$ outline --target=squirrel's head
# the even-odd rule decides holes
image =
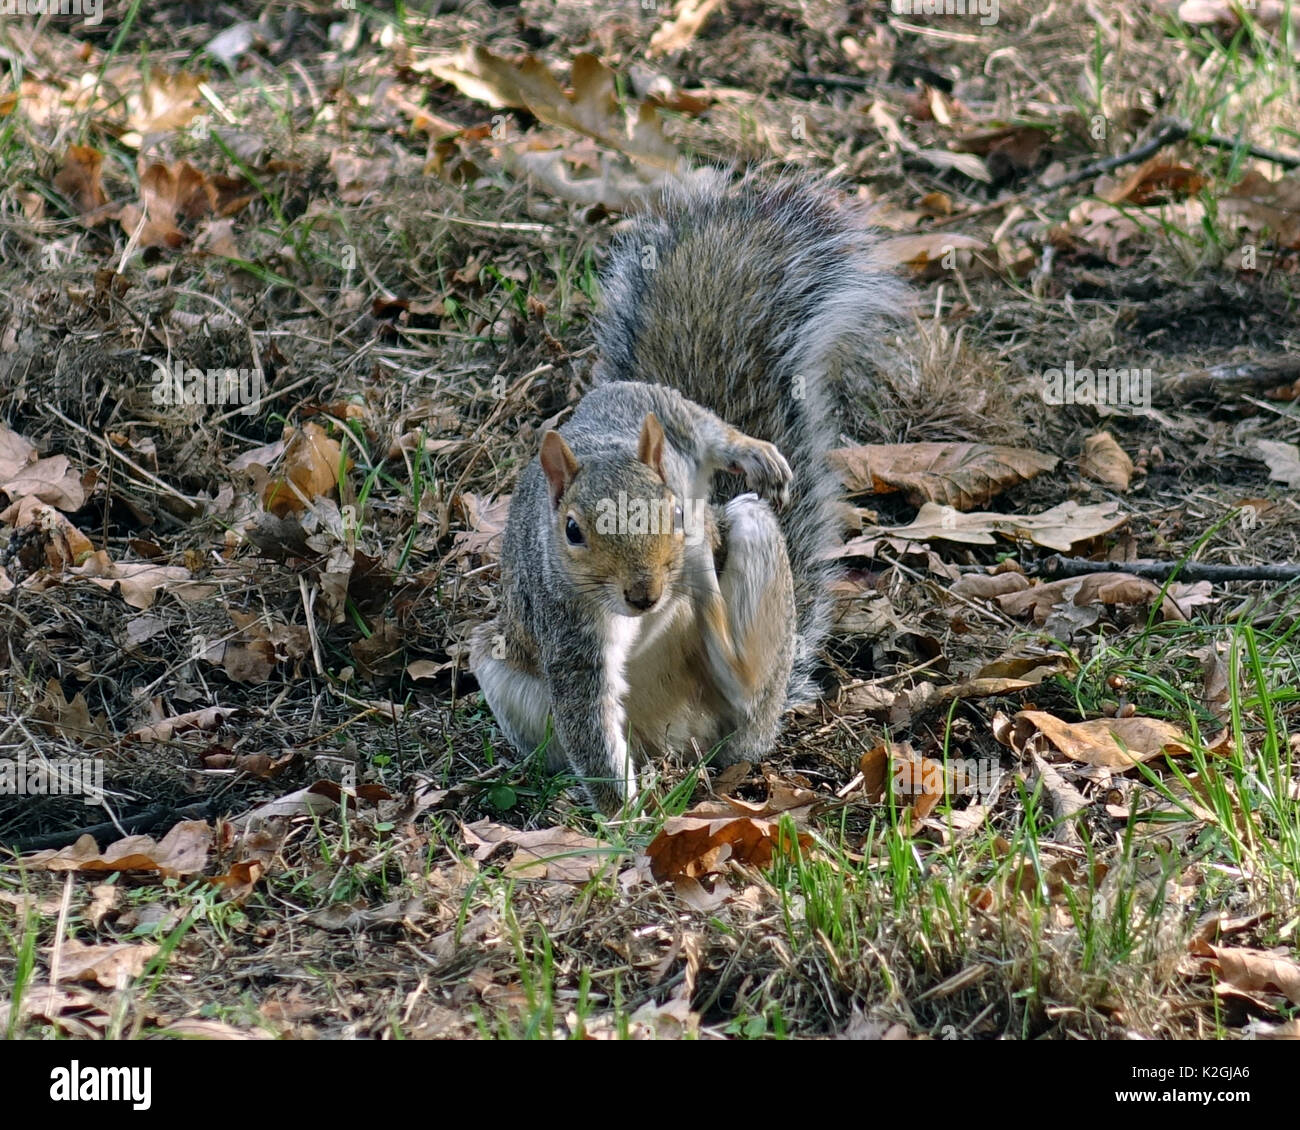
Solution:
[[[547,480],[555,545],[568,575],[578,591],[615,614],[637,616],[660,606],[681,573],[685,540],[681,504],[666,483],[663,468],[664,432],[653,412],[643,422],[636,455],[617,453],[593,455],[581,464],[558,431],[545,433],[539,459]]]

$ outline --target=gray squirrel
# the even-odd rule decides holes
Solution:
[[[837,202],[829,189],[796,178],[747,175],[734,184],[712,170],[690,182],[676,182],[615,241],[601,281],[593,386],[564,425],[547,432],[513,492],[503,543],[500,611],[471,637],[470,666],[503,733],[520,754],[533,753],[548,737],[551,767],[571,766],[603,813],[614,813],[638,796],[638,763],[671,751],[717,751],[718,763],[758,759],[773,749],[785,709],[815,697],[811,676],[830,621],[826,551],[839,537],[839,487],[826,458],[839,433],[829,384],[836,373],[853,388],[878,352],[882,324],[902,307],[901,286],[875,261],[872,236],[858,212]]]

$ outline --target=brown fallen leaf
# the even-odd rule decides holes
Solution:
[[[1036,583],[1022,590],[1000,594],[996,599],[1001,610],[1012,616],[1031,615],[1036,624],[1044,625],[1053,613],[1067,606],[1083,608],[1095,605],[1149,605],[1160,596],[1162,586],[1128,573],[1101,572],[1055,581]],[[1175,602],[1167,596],[1161,606],[1162,620],[1186,619],[1185,615]]]
[[[833,450],[828,457],[849,493],[888,493],[901,490],[914,506],[928,501],[946,504],[965,511],[984,504],[999,493],[1056,467],[1059,458],[1028,449],[976,443],[914,443],[910,444],[870,445]]]
[[[134,148],[138,148],[146,135],[171,132],[189,124],[199,113],[200,88],[202,76],[181,71],[172,73],[151,68],[148,74],[148,81],[128,98],[127,132],[118,140]]]
[[[471,97],[493,106],[526,109],[541,121],[585,134],[604,146],[665,170],[675,169],[681,159],[676,147],[662,134],[662,122],[653,107],[644,103],[631,115],[625,115],[617,95],[617,85],[612,71],[592,54],[582,53],[573,58],[570,93],[566,93],[544,64],[531,55],[515,63],[479,46],[469,46],[456,56],[439,58],[421,66]]]
[[[870,527],[833,552],[832,556],[850,556],[860,552],[880,537],[922,540],[934,540],[987,545],[995,544],[997,535],[1016,540],[1024,540],[1061,552],[1069,552],[1075,546],[1112,532],[1127,523],[1129,517],[1119,512],[1119,504],[1110,502],[1085,506],[1070,500],[1037,515],[1008,515],[984,512],[964,513],[953,507],[925,501],[912,523],[898,528]]]
[[[708,815],[694,815],[696,810],[666,820],[662,829],[646,850],[653,877],[660,883],[683,876],[696,879],[717,872],[729,859],[761,868],[769,864],[777,850],[790,851],[794,846],[782,833],[779,820],[747,816],[713,816],[711,807],[701,806]],[[807,849],[813,845],[808,833],[795,831],[800,848]]]
[[[279,517],[304,512],[317,496],[333,496],[341,475],[350,467],[350,460],[345,463],[340,444],[326,434],[319,425],[309,421],[301,429],[292,431],[285,450],[282,477],[270,480],[265,485],[262,498],[264,510]]]
[[[455,533],[453,544],[453,553],[456,558],[478,557],[490,562],[499,558],[502,537],[508,516],[511,495],[503,495],[492,498],[481,497],[469,492],[462,492],[456,496],[454,503],[462,513],[470,529]]]
[[[1053,748],[1072,760],[1091,765],[1124,770],[1162,755],[1181,756],[1192,752],[1186,735],[1175,726],[1162,720],[1138,717],[1098,719],[1084,722],[1068,723],[1044,711],[1022,711],[1015,715],[1007,744],[1019,753],[1033,737],[1040,736]]]
[[[122,988],[143,973],[149,962],[160,949],[159,945],[142,943],[86,944],[73,939],[63,941],[59,956],[59,982],[92,981],[106,988]]]
[[[474,848],[473,859],[482,862],[490,858],[504,845],[513,845],[516,853],[503,870],[510,877],[584,883],[614,862],[616,852],[607,845],[570,829],[559,827],[529,831],[521,831],[484,819],[464,826],[466,838]]]
[[[205,821],[189,820],[177,823],[159,843],[144,835],[130,836],[111,845],[101,852],[92,836],[83,834],[72,846],[61,849],[40,851],[21,857],[23,865],[39,870],[104,872],[117,871],[136,871],[157,872],[166,878],[202,872],[214,842],[214,829]]]
[[[1162,157],[1156,156],[1145,161],[1119,182],[1098,192],[1101,199],[1111,204],[1129,203],[1138,207],[1164,203],[1194,195],[1207,183],[1207,178],[1200,172],[1187,166],[1173,163]]]
[[[1229,948],[1207,945],[1206,965],[1217,972],[1220,982],[1215,991],[1225,995],[1238,994],[1257,1002],[1263,995],[1280,994],[1293,1005],[1300,1006],[1300,962],[1281,951],[1277,952],[1243,948]]]
[[[79,475],[73,470],[66,456],[56,455],[26,463],[11,476],[0,482],[0,491],[9,496],[11,502],[31,497],[67,512],[77,511],[85,502],[85,492]]]
[[[1101,432],[1086,438],[1079,465],[1082,474],[1097,481],[1110,485],[1121,491],[1127,491],[1134,471],[1134,463],[1109,432]]]
[[[1292,249],[1300,248],[1300,178],[1293,175],[1271,180],[1255,169],[1246,172],[1239,183],[1217,203],[1220,211],[1224,215],[1237,217],[1241,227],[1256,235],[1268,235],[1281,247]]]
[[[70,145],[65,155],[64,164],[54,179],[54,186],[72,201],[81,215],[95,212],[106,205],[108,198],[102,184],[103,153],[89,146]],[[97,222],[105,221],[110,218],[107,214],[101,214]]]
[[[138,728],[127,735],[127,739],[145,742],[169,742],[177,733],[193,730],[216,730],[231,716],[235,713],[237,708],[213,706],[170,717]]]

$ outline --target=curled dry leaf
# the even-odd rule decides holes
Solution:
[[[899,825],[909,835],[914,834],[947,793],[964,788],[968,782],[957,779],[957,771],[946,770],[944,764],[917,754],[908,742],[877,745],[859,758],[859,770],[863,779],[864,794],[869,801],[879,804],[891,791],[889,785],[892,777],[892,794],[897,801],[908,801],[900,816]]]
[[[1101,432],[1088,437],[1084,440],[1084,449],[1080,459],[1080,470],[1085,476],[1114,487],[1121,491],[1127,491],[1134,471],[1134,463],[1109,432]]]
[[[1215,991],[1224,995],[1240,995],[1257,1002],[1264,996],[1280,994],[1295,1006],[1300,1006],[1300,963],[1282,951],[1274,952],[1256,949],[1219,947],[1212,945],[1204,945],[1206,965],[1216,971],[1220,981]]]
[[[728,859],[762,868],[769,864],[777,850],[790,851],[796,846],[785,839],[778,815],[774,818],[734,814],[743,803],[730,797],[700,805],[683,815],[666,820],[661,831],[646,849],[653,877],[660,882],[684,877],[696,879],[719,871]],[[811,836],[796,829],[797,845],[806,850],[812,846]],[[790,818],[797,821],[798,814],[810,811],[810,807],[800,809],[792,808],[784,810]]]
[[[1013,616],[1031,615],[1037,625],[1045,624],[1053,613],[1068,606],[1083,608],[1095,605],[1148,605],[1160,596],[1162,586],[1128,573],[1100,572],[1083,576],[1034,584],[1020,591],[1013,591],[997,596],[997,603],[1006,614]],[[1177,620],[1186,618],[1176,602],[1166,596],[1161,606],[1162,619]]]
[[[203,870],[214,841],[213,829],[206,821],[190,820],[177,823],[159,843],[144,835],[130,836],[111,845],[102,852],[91,835],[82,835],[71,847],[36,852],[21,858],[25,866],[39,870],[103,872],[130,871],[156,872],[166,877],[196,874]]]
[[[906,526],[890,529],[880,527],[864,528],[860,537],[854,538],[837,552],[838,557],[861,551],[869,543],[880,536],[977,544],[995,544],[995,534],[1014,539],[1031,541],[1035,544],[1067,553],[1075,546],[1116,530],[1128,521],[1128,516],[1118,513],[1118,503],[1107,503],[1085,506],[1070,500],[1038,515],[1007,515],[984,512],[964,513],[952,507],[932,502],[924,503],[913,522]]]
[[[326,434],[320,426],[309,420],[300,430],[291,431],[285,451],[282,477],[270,480],[264,486],[262,500],[264,509],[279,517],[304,511],[317,496],[332,496],[341,476],[351,463],[344,464],[341,445]]]
[[[1029,449],[974,443],[914,443],[887,445],[870,445],[838,449],[829,453],[831,462],[850,493],[888,493],[901,490],[912,504],[935,501],[965,511],[984,504],[999,493],[1056,467],[1060,459]]]
[[[127,735],[127,739],[145,742],[168,742],[178,733],[193,730],[216,730],[232,715],[236,712],[236,708],[214,706],[177,715],[140,727]]]
[[[67,512],[77,511],[83,504],[86,496],[80,477],[72,468],[66,456],[56,455],[26,463],[0,483],[0,491],[16,502],[28,496]]]
[[[72,201],[82,216],[105,207],[108,199],[102,184],[103,153],[89,146],[70,145],[65,155],[64,164],[54,179],[54,187]],[[100,214],[96,222],[102,222],[111,218],[105,213]]]

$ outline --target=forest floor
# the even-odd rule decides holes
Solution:
[[[1295,30],[1227,4],[1000,3],[996,19],[895,13],[885,3],[735,0],[717,4],[412,2],[396,15],[361,4],[110,3],[97,24],[25,16],[0,22],[0,419],[0,1025],[6,1036],[435,1037],[1257,1038],[1300,1034],[1300,448],[1300,145]],[[603,252],[628,206],[672,169],[714,164],[799,169],[872,206],[889,257],[918,297],[880,346],[880,380],[845,421],[841,466],[855,506],[819,704],[792,717],[770,761],[727,769],[663,763],[638,810],[600,820],[575,783],[505,745],[466,665],[468,633],[496,610],[500,529],[515,476],[590,380],[590,322]],[[1137,374],[1130,396],[1085,396],[1098,369]],[[1180,567],[1156,579],[1098,569],[1138,560]],[[1269,580],[1188,570],[1291,564]],[[41,795],[60,772],[89,795]],[[1094,563],[1053,579],[1054,554]]]

